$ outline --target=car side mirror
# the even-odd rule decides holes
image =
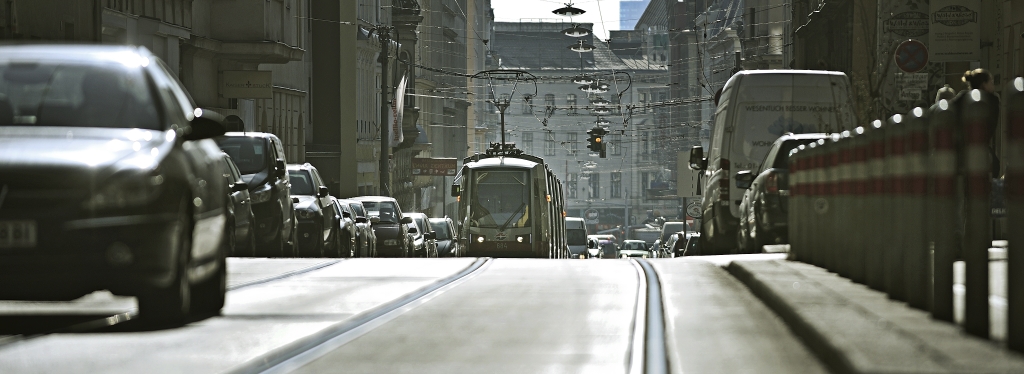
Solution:
[[[275,175],[278,177],[284,177],[286,174],[286,167],[284,159],[278,159],[276,160],[275,165],[276,170],[275,171]]]
[[[736,183],[735,183],[738,188],[749,189],[752,184],[755,176],[750,170],[742,170],[737,173],[735,177]]]
[[[413,223],[413,221],[411,217],[403,217],[400,221],[400,223],[405,224],[409,224]]]
[[[703,148],[700,146],[695,146],[691,148],[688,162],[690,170],[706,170],[706,160],[703,154]]]
[[[424,238],[430,240],[432,240],[436,238],[436,233],[434,232],[429,232],[425,234],[424,233]]]
[[[412,234],[416,234],[418,231],[419,230],[415,227],[411,227],[408,229],[408,233]]]
[[[239,192],[244,191],[248,189],[248,184],[245,182],[236,182],[231,185],[231,188],[232,192]]]
[[[360,216],[358,217],[356,217],[355,220],[356,223],[365,223],[369,221],[365,218],[367,217]]]
[[[211,110],[196,108],[193,113],[195,114],[194,120],[190,121],[189,127],[186,132],[182,137],[185,140],[198,140],[211,138],[222,135],[226,132],[226,128],[223,123],[225,117],[217,112]]]
[[[329,195],[329,191],[328,187],[324,186],[319,186],[318,191],[318,197],[325,197]]]
[[[300,201],[298,197],[291,197],[292,204],[293,203],[299,203]]]
[[[452,197],[457,197],[461,195],[461,186],[459,185],[452,185],[451,189],[451,193],[450,193]]]
[[[372,224],[376,224],[380,222],[380,218],[376,216],[374,216],[369,218],[369,222]]]
[[[342,212],[342,217],[347,218],[351,218],[351,214],[348,212]]]

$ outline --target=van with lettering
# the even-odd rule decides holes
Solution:
[[[690,152],[689,163],[690,169],[703,171],[704,183],[701,206],[700,238],[703,254],[723,254],[736,253],[736,238],[739,221],[739,207],[744,191],[733,183],[737,171],[754,169],[758,167],[776,139],[787,133],[836,133],[854,128],[856,122],[848,77],[843,72],[798,70],[752,70],[739,72],[731,77],[722,89],[713,121],[709,150],[706,156],[702,147],[696,145]]]

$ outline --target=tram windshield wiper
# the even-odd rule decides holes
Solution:
[[[524,202],[517,208],[503,224],[500,228],[499,231],[504,231],[506,228],[512,221],[520,211],[521,210],[526,206],[526,203]]]

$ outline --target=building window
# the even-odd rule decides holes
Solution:
[[[618,134],[613,134],[606,136],[608,137],[608,141],[607,145],[608,149],[612,155],[621,155],[621,143],[622,135]]]
[[[578,180],[578,173],[569,173],[567,179],[566,186],[567,198],[575,199],[577,198]]]
[[[555,95],[553,94],[545,94],[545,106],[552,107],[556,106],[555,105]]]
[[[577,104],[576,95],[574,94],[567,94],[567,104],[569,107],[569,113],[572,114],[577,114],[577,107],[576,109]]]
[[[571,132],[567,134],[567,142],[568,154],[571,155],[576,154],[578,148],[578,142],[577,133]]]
[[[647,197],[648,181],[650,178],[650,173],[648,172],[642,172],[641,175],[640,186],[641,192],[643,197]]]
[[[600,173],[591,173],[589,180],[589,198],[596,199],[600,198]]]
[[[523,97],[522,108],[522,114],[532,114],[533,112],[533,96],[531,95],[524,95]]]
[[[650,142],[649,131],[645,131],[642,133],[641,146],[641,160],[649,160],[650,156]]]
[[[552,132],[547,132],[545,135],[545,156],[554,156],[556,153],[556,148],[555,137]]]
[[[525,132],[522,135],[523,139],[522,150],[528,154],[534,154],[533,143],[533,132]]]
[[[610,197],[613,198],[621,198],[621,172],[612,172],[611,174]]]

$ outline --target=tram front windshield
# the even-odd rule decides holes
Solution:
[[[530,194],[527,173],[523,171],[484,171],[477,173],[475,180],[476,189],[473,195],[471,210],[472,215],[471,226],[500,228],[517,227],[528,227],[530,222]]]

